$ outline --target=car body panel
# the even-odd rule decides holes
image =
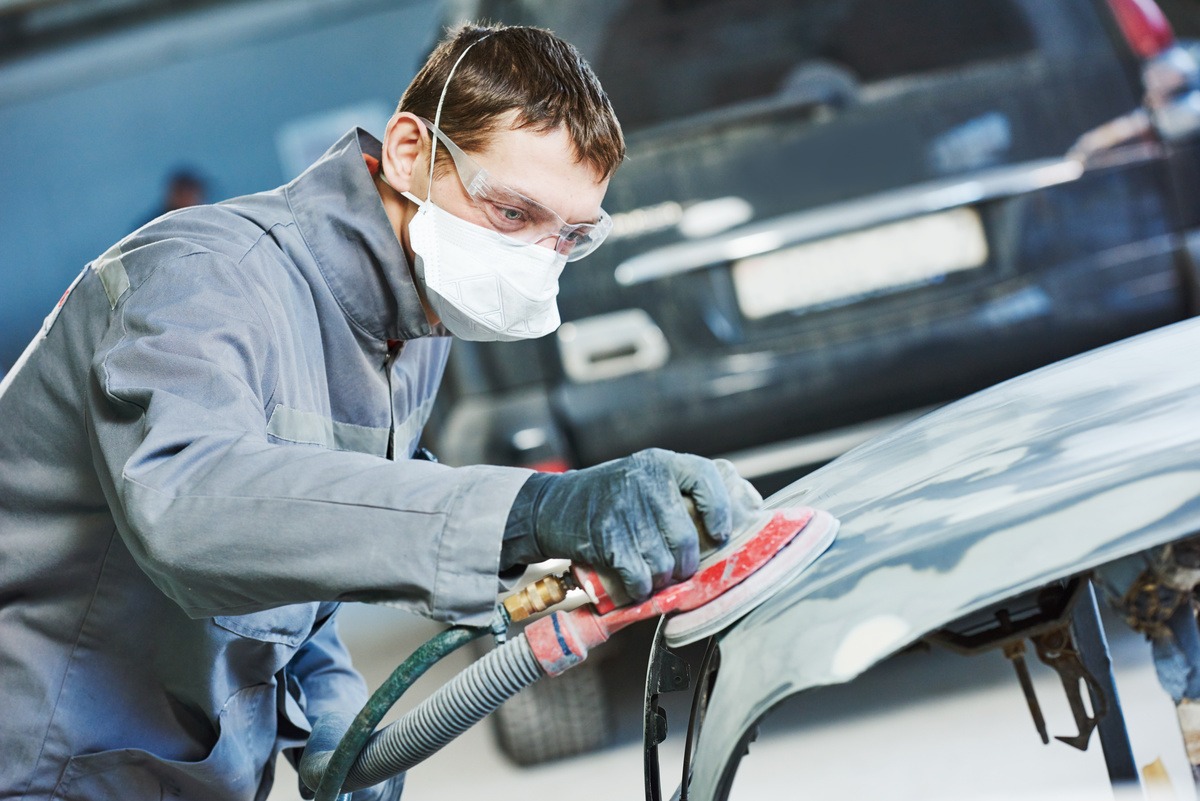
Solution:
[[[742,735],[778,702],[807,688],[846,682],[898,650],[965,615],[1046,584],[1200,531],[1200,328],[1200,321],[1185,321],[1063,361],[965,398],[859,447],[771,497],[769,507],[807,505],[829,511],[842,522],[837,541],[816,564],[720,636],[721,662],[697,745],[690,799],[713,800]]]

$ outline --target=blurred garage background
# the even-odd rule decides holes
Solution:
[[[210,201],[272,188],[292,178],[354,123],[379,132],[436,33],[436,3],[375,0],[279,0],[275,2],[168,2],[164,0],[81,0],[77,2],[6,2],[0,5],[0,242],[4,255],[0,265],[0,369],[8,370],[77,270],[113,242],[161,212],[170,176],[184,170],[203,180]]]
[[[508,463],[552,470],[583,466],[651,445],[729,457],[766,492],[914,414],[1050,361],[1193,314],[1198,309],[1194,231],[1200,229],[1199,109],[1188,110],[1197,76],[1186,55],[1200,35],[1200,0],[1162,0],[1177,39],[1166,36],[1147,0],[854,0],[590,3],[583,12],[563,2],[384,0],[0,0],[0,375],[11,368],[73,276],[113,241],[178,203],[221,199],[271,188],[292,178],[353,124],[377,135],[443,25],[471,17],[551,26],[585,51],[608,88],[630,136],[630,156],[605,203],[618,222],[612,243],[563,277],[564,330],[540,343],[459,346],[427,440],[444,461]],[[920,730],[947,744],[964,733],[929,720],[934,706],[958,698],[957,710],[1003,708],[1003,718],[966,714],[961,721],[984,749],[1007,749],[1026,713],[1008,674],[918,653],[864,677],[885,712],[846,696],[812,704],[766,748],[820,754],[818,765],[860,748],[889,752],[883,771],[928,762],[928,743],[898,748],[896,732]],[[607,751],[521,772],[512,761],[538,762],[564,736],[545,697],[530,718],[509,721],[504,753],[482,731],[414,776],[412,797],[493,791],[499,798],[588,776],[595,798],[638,795],[638,663],[613,653],[566,689],[575,705],[602,707],[602,737],[561,753],[607,744]],[[960,797],[962,783],[992,783],[972,796],[1095,797],[1106,785],[1096,763],[1044,755],[1039,746],[1011,757],[1028,768],[1015,779],[1000,759],[982,777],[965,758],[902,797]],[[343,627],[374,686],[429,627],[388,610],[350,610]],[[1162,756],[1186,787],[1169,708],[1147,701],[1133,713],[1146,718],[1138,756]],[[1148,662],[1128,637],[1116,651],[1138,697],[1151,697]],[[760,793],[789,794],[803,785],[792,768],[765,771]],[[874,260],[886,266],[832,276],[823,266]],[[1090,132],[1084,170],[1063,156]],[[522,752],[513,737],[535,737],[523,724],[550,734]],[[846,792],[846,785],[814,783],[811,792]],[[273,798],[296,798],[288,776]],[[747,249],[746,239],[766,236],[772,245]]]

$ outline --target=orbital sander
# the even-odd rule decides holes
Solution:
[[[583,661],[591,650],[634,622],[668,614],[664,630],[668,645],[680,646],[718,633],[761,604],[809,566],[832,544],[839,522],[826,512],[804,507],[761,511],[721,544],[709,539],[691,502],[687,499],[702,539],[699,569],[688,579],[666,587],[640,603],[627,597],[617,576],[582,564],[539,580],[504,599],[491,631],[501,642],[510,623],[533,619],[518,635],[494,648],[398,721],[375,733],[375,727],[405,689],[438,659],[490,629],[452,628],[426,643],[392,674],[349,726],[323,720],[311,735],[301,767],[301,779],[316,792],[315,801],[335,801],[341,794],[377,784],[423,761],[527,686],[545,676],[556,676]],[[578,589],[587,600],[572,610],[560,609]]]
[[[566,573],[550,575],[506,598],[503,604],[510,621],[517,622],[567,601],[569,591],[576,588],[585,592],[588,603],[572,611],[537,620],[525,628],[548,675],[555,675],[584,659],[586,652],[633,622],[669,614],[666,630],[668,646],[681,646],[723,630],[763,601],[810,565],[833,542],[839,524],[830,514],[806,507],[765,511],[755,516],[722,544],[710,539],[693,504],[687,503],[700,533],[701,550],[699,568],[690,578],[661,590],[642,603],[632,602],[615,573],[584,565],[573,565]]]

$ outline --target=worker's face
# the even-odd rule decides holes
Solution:
[[[490,181],[504,186],[546,207],[567,223],[592,223],[600,218],[602,201],[608,185],[608,179],[599,178],[590,166],[576,159],[575,150],[568,134],[562,127],[544,133],[513,126],[516,115],[514,111],[503,119],[485,147],[468,155],[486,170]],[[504,224],[469,196],[453,163],[446,159],[429,186],[429,157],[433,138],[425,125],[411,114],[399,113],[391,119],[385,141],[384,174],[389,185],[399,192],[406,191],[421,199],[428,197],[439,207],[469,222],[507,234]],[[397,234],[412,258],[404,227],[416,209],[404,208],[399,216]],[[538,244],[552,249],[562,245],[552,237],[541,240]]]

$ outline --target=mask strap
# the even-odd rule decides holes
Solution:
[[[449,84],[458,66],[473,47],[491,36],[491,31],[489,33],[472,43],[462,52],[452,66],[440,95],[433,123],[434,128],[440,130],[441,125],[440,118],[444,101],[448,90]],[[427,191],[427,202],[431,197],[436,151],[438,140],[437,135],[431,131],[431,147],[429,181]]]

